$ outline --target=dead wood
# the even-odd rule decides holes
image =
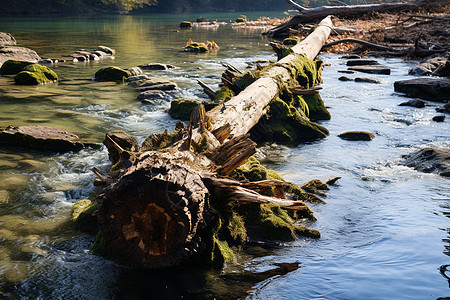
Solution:
[[[338,44],[342,43],[346,43],[348,42],[362,44],[371,48],[383,51],[392,52],[399,52],[405,49],[401,50],[386,46],[376,44],[368,42],[363,40],[352,38],[344,38],[346,39],[342,39],[328,43],[323,46],[325,48]]]

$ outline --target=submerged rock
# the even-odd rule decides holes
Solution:
[[[120,68],[119,67],[111,66],[112,67],[108,67],[100,69],[95,73],[94,79],[100,81],[122,81],[131,76],[130,72]]]
[[[418,171],[426,173],[435,173],[445,177],[450,177],[450,149],[446,148],[425,148],[414,153],[404,156],[404,160],[401,164],[406,166],[411,167]]]
[[[361,65],[359,66],[354,66],[347,68],[349,69],[347,70],[360,72],[374,74],[379,74],[390,75],[391,71],[390,68],[380,65]]]
[[[166,100],[168,96],[166,93],[160,90],[149,90],[139,94],[137,97],[137,99],[142,101],[145,100]]]
[[[78,136],[56,128],[38,125],[29,125],[27,126],[14,127],[10,126],[0,132],[0,145],[10,147],[30,148],[35,149],[61,152],[78,151],[87,147],[98,147],[98,145],[92,144],[80,143]]]
[[[354,141],[370,141],[375,137],[372,133],[364,131],[348,131],[337,135],[341,138],[345,140]]]
[[[425,102],[421,100],[415,99],[399,104],[399,106],[409,106],[418,108],[422,108],[425,107]]]
[[[405,93],[409,97],[416,97],[429,100],[436,101],[448,102],[450,99],[450,79],[440,78],[418,78],[414,79],[397,81],[394,84],[394,89],[396,92]]]

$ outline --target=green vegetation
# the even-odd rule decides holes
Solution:
[[[53,82],[58,80],[58,77],[56,73],[47,67],[37,64],[29,64],[24,67],[22,71],[17,74],[14,78],[16,84],[25,85],[36,85],[40,84]]]
[[[112,66],[100,69],[96,72],[94,76],[96,80],[101,81],[122,81],[126,78],[131,76],[131,73],[118,67]]]

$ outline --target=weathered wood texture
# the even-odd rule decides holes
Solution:
[[[283,65],[290,65],[299,59],[298,55],[302,54],[312,61],[315,58],[330,35],[332,23],[330,16],[320,22],[316,30],[301,42],[294,46],[292,49],[294,53],[289,55],[282,59],[263,76],[257,80],[236,96],[223,104],[213,109],[207,113],[211,120],[213,130],[228,124],[231,126],[231,133],[233,136],[245,134],[254,126],[258,123],[259,119],[266,113],[267,106],[279,91],[277,80],[284,81],[288,81],[292,75],[288,69]]]

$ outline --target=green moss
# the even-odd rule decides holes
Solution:
[[[285,38],[282,42],[283,45],[288,46],[296,45],[298,42],[299,41],[295,38]]]
[[[307,105],[309,113],[308,117],[312,120],[327,120],[331,119],[331,115],[325,106],[325,105],[319,94],[317,93],[318,94],[308,95],[303,95],[302,97]]]
[[[275,142],[295,146],[302,142],[325,138],[328,134],[328,130],[316,123],[312,122],[295,108],[294,106],[289,105],[278,97],[271,102],[269,111],[267,115],[260,119],[259,123],[252,129],[251,133],[254,140],[258,142]]]
[[[239,76],[236,76],[233,80],[233,84],[237,85],[241,91],[242,90],[243,90],[259,78],[255,75],[257,74],[253,74],[250,72],[245,72],[245,73]]]
[[[320,238],[321,236],[320,232],[317,230],[311,229],[304,226],[299,225],[295,225],[295,231],[297,235],[302,236],[313,238]]]
[[[236,261],[236,257],[233,250],[231,249],[226,241],[222,241],[220,240],[216,237],[214,237],[214,245],[213,256],[212,260],[213,264],[222,266],[225,263],[232,263]]]
[[[0,69],[0,74],[3,75],[14,75],[19,73],[27,66],[34,63],[22,61],[9,60],[5,62],[4,62]]]
[[[179,119],[188,121],[192,112],[196,107],[202,103],[200,100],[194,99],[188,99],[182,98],[184,99],[175,99],[171,102],[171,106],[168,112],[172,117]]]
[[[180,24],[180,28],[190,28],[192,27],[192,23],[188,21],[182,21]]]
[[[232,90],[225,86],[222,86],[220,90],[216,93],[214,101],[218,103],[223,101],[227,101],[235,96],[235,94]]]
[[[23,85],[35,85],[52,82],[59,80],[57,74],[45,66],[37,64],[29,64],[24,67],[22,71],[17,74],[14,79],[16,84]]]
[[[259,181],[268,179],[268,174],[267,169],[263,166],[261,164],[256,158],[252,156],[248,159],[246,163],[237,168],[234,172],[236,173],[238,177],[244,178],[250,181]]]
[[[94,213],[98,208],[98,202],[93,202],[87,199],[83,199],[76,202],[72,207],[72,211],[71,220],[74,224],[75,228],[84,232],[92,233],[97,231],[98,227],[97,220],[95,216],[94,217]]]
[[[237,242],[238,243],[243,243],[247,241],[247,231],[245,227],[245,225],[244,218],[238,214],[234,211],[232,211],[230,216],[228,218],[228,223],[227,228],[233,241]]]
[[[110,66],[112,67],[108,67],[100,69],[96,72],[94,76],[96,80],[101,81],[122,81],[126,78],[130,77],[131,73],[129,71],[119,68],[120,67]]]
[[[323,62],[319,60],[315,61],[310,60],[305,56],[301,54],[293,54],[297,56],[297,59],[289,62],[277,63],[274,65],[280,66],[288,70],[291,75],[291,78],[293,78],[292,82],[287,83],[283,82],[279,82],[280,90],[284,89],[286,85],[291,86],[297,86],[299,85],[308,88],[321,83],[321,70]]]

